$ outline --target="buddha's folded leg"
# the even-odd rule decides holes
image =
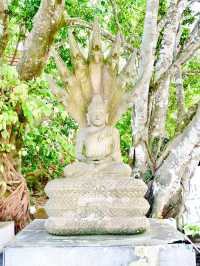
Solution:
[[[66,177],[70,177],[75,176],[73,177],[83,176],[87,175],[93,172],[94,170],[94,166],[91,164],[87,164],[83,162],[76,162],[71,164],[70,164],[65,167],[64,172],[64,176]]]
[[[98,172],[102,175],[112,175],[128,177],[132,175],[131,174],[132,170],[130,166],[126,164],[115,162],[108,162],[110,163],[105,163],[97,166]]]

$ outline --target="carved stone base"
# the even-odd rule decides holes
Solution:
[[[98,219],[98,220],[88,217],[87,219],[83,219],[75,220],[67,218],[60,217],[60,218],[55,217],[51,217],[46,221],[45,226],[49,233],[57,235],[91,235],[98,234],[96,235],[109,234],[136,234],[141,233],[145,231],[149,228],[149,224],[148,219],[144,217],[126,218],[118,217],[120,218],[103,218],[102,220]]]
[[[77,177],[75,178],[71,177],[53,180],[48,183],[45,190],[49,198],[45,208],[49,217],[45,224],[47,231],[52,234],[61,235],[101,234],[134,234],[143,232],[149,228],[149,223],[145,215],[149,208],[148,202],[143,198],[147,188],[143,181],[131,177],[113,176],[101,177],[103,176],[92,176],[83,178]]]

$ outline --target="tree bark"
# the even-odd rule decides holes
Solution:
[[[159,58],[157,62],[156,61],[155,69],[154,82],[157,82],[161,77],[167,70],[172,63],[173,59],[173,54],[176,47],[175,48],[176,42],[176,38],[177,32],[182,14],[186,6],[187,2],[187,0],[179,0],[181,1],[175,0],[171,0],[168,16],[169,20],[166,24],[161,44],[161,48],[159,54]]]
[[[168,107],[169,97],[170,81],[170,77],[171,76],[167,75],[161,79],[157,85],[156,91],[154,93],[154,101],[153,108],[150,121],[150,131],[149,133],[151,137],[161,137],[161,138],[166,136],[165,123],[166,125],[166,118]]]
[[[174,81],[176,89],[176,93],[177,107],[177,130],[175,131],[179,131],[179,127],[180,129],[182,122],[183,124],[183,118],[185,115],[186,111],[184,101],[184,91],[183,84],[182,75],[180,67],[177,67],[176,72],[175,70]]]
[[[148,104],[149,86],[153,70],[154,56],[157,39],[157,20],[159,0],[148,0],[147,3],[145,19],[144,26],[144,30],[141,48],[141,54],[140,58],[138,76],[138,80],[135,86],[135,90],[139,92],[134,101],[133,124],[134,153],[135,157],[135,166],[141,173],[145,172],[147,165],[147,154],[145,142],[147,141],[147,137],[148,133],[147,130],[146,125],[148,118]]]
[[[152,212],[152,216],[159,218],[163,217],[166,209],[169,206],[171,198],[181,189],[181,182],[183,175],[183,171],[189,163],[193,155],[194,150],[196,146],[200,145],[200,104],[197,111],[195,116],[187,128],[178,136],[174,140],[171,146],[170,152],[168,156],[160,167],[156,172],[156,176],[153,187],[154,200]]]
[[[185,63],[188,59],[192,57],[195,52],[200,48],[200,20],[199,18],[195,25],[192,31],[188,40],[181,51],[178,53],[176,58],[174,61],[173,65],[175,65],[179,66]]]
[[[33,21],[33,29],[29,34],[26,40],[24,49],[23,54],[17,67],[20,78],[24,80],[29,80],[40,75],[45,64],[48,58],[49,49],[53,42],[55,36],[64,21],[63,17],[64,5],[64,0],[42,0],[40,7]]]
[[[179,213],[177,213],[177,225],[180,230],[182,230],[184,225],[186,224],[186,221],[184,221],[183,216],[184,212],[187,211],[185,207],[186,196],[188,192],[189,194],[190,188],[190,182],[197,168],[199,163],[200,153],[200,146],[196,146],[192,154],[191,159],[186,166],[183,171],[182,182],[181,180],[182,190],[182,201],[178,204],[180,204]]]
[[[7,13],[7,1],[0,0],[0,24],[2,24],[2,37],[0,34],[0,58],[2,58],[9,40],[8,25],[9,17]]]

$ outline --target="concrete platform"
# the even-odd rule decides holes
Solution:
[[[150,221],[151,227],[150,231],[144,234],[138,235],[110,235],[88,236],[77,236],[65,237],[49,235],[44,228],[44,220],[36,220],[26,227],[22,232],[17,235],[16,239],[4,248],[4,266],[160,266],[177,266],[178,264],[182,266],[195,266],[195,253],[190,245],[183,244],[184,236],[175,229],[164,220],[160,221],[152,219]]]
[[[0,266],[2,266],[3,262],[3,253],[2,255],[3,248],[6,244],[14,238],[14,222],[0,222]]]
[[[7,244],[14,236],[14,222],[0,222],[0,252],[2,252],[2,249],[6,243]]]

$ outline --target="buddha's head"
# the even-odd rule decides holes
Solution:
[[[95,95],[92,99],[92,100],[88,107],[88,114],[87,112],[88,123],[94,126],[99,127],[106,125],[108,119],[108,115],[106,110],[106,106],[101,96],[99,95]]]

